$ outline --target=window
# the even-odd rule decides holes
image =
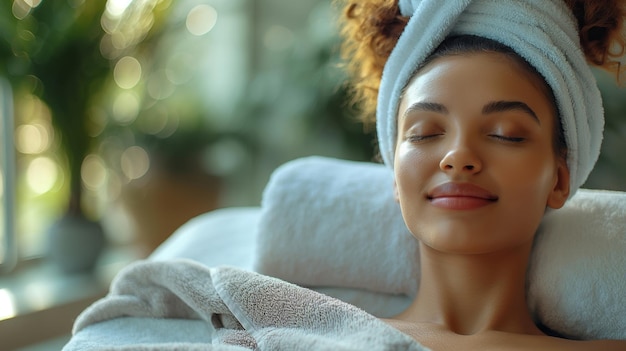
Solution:
[[[2,141],[0,147],[0,166],[0,263],[1,271],[7,271],[12,269],[17,259],[15,250],[14,211],[15,196],[14,185],[14,173],[15,155],[13,145],[13,122],[12,95],[9,83],[3,79],[0,82],[0,113],[2,124],[0,127],[0,140]]]
[[[133,240],[133,224],[118,202],[124,186],[140,179],[155,162],[151,159],[156,152],[139,143],[141,138],[159,142],[189,125],[193,119],[215,118],[207,124],[226,124],[223,117],[234,103],[248,76],[248,2],[239,0],[220,1],[188,0],[172,3],[163,0],[139,1],[102,0],[89,5],[94,6],[107,1],[103,24],[106,33],[98,49],[116,70],[110,74],[110,83],[102,89],[102,98],[93,104],[93,115],[89,116],[89,134],[99,140],[82,163],[81,175],[85,210],[93,218],[99,218],[106,222],[114,244],[127,244]],[[8,271],[16,261],[44,256],[46,252],[47,229],[66,211],[69,191],[67,159],[61,149],[63,136],[59,134],[50,105],[38,96],[44,84],[48,90],[56,84],[38,80],[30,71],[17,74],[9,70],[12,62],[37,53],[16,39],[12,42],[0,43],[0,78],[4,75],[12,81],[0,84],[0,112],[2,116],[0,148],[0,271]],[[17,0],[0,17],[11,25],[14,31],[5,34],[10,38],[20,38],[20,33],[34,35],[33,22],[50,20],[46,13],[54,13],[54,7]],[[144,33],[131,26],[151,25],[146,29],[157,28],[151,43],[139,48],[117,46],[123,36],[110,34],[123,27],[114,21],[126,10],[133,7],[158,8],[160,19],[149,18],[144,21],[124,21],[130,34]],[[56,66],[61,67],[63,60],[52,60]],[[20,60],[21,69],[31,69]],[[84,53],[88,60],[94,58]],[[136,162],[139,156],[144,162]]]

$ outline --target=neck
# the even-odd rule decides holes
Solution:
[[[458,334],[469,335],[491,330],[529,334],[542,334],[533,322],[527,307],[525,292],[525,277],[532,242],[523,246],[496,253],[482,254],[454,254],[439,252],[421,243],[421,280],[418,294],[414,302],[400,318],[418,322],[425,322],[439,324]]]

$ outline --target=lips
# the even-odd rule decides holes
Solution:
[[[432,189],[427,195],[428,200],[435,206],[441,208],[455,210],[467,210],[479,208],[493,203],[498,200],[498,196],[479,186],[469,183],[457,183],[449,182],[438,186]]]

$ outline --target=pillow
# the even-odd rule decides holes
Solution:
[[[264,192],[253,267],[257,272],[273,276],[308,287],[340,287],[364,289],[381,293],[413,296],[416,292],[419,275],[418,243],[406,228],[393,194],[393,172],[384,165],[316,157],[309,157],[290,162],[278,168],[273,174]],[[530,309],[544,325],[562,334],[582,338],[626,339],[626,193],[622,192],[580,189],[563,208],[547,214],[539,229],[533,250],[528,275],[528,296]]]
[[[418,262],[419,248],[415,239],[405,226],[399,207],[393,196],[393,175],[385,166],[372,163],[363,163],[318,157],[310,157],[290,162],[278,168],[271,177],[263,195],[257,237],[255,271],[282,278],[300,285],[360,288],[384,293],[413,295],[417,292]]]

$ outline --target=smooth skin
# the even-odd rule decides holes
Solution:
[[[533,324],[525,296],[525,277],[534,235],[547,208],[559,209],[569,197],[569,174],[565,160],[554,151],[553,143],[556,113],[543,82],[511,58],[499,53],[476,53],[438,58],[418,72],[408,85],[399,108],[397,145],[394,163],[395,175],[395,192],[408,228],[421,244],[421,278],[417,298],[406,311],[387,322],[434,350],[513,350],[542,349],[585,350],[599,347],[603,350],[625,350],[626,341],[575,341],[546,336]]]

